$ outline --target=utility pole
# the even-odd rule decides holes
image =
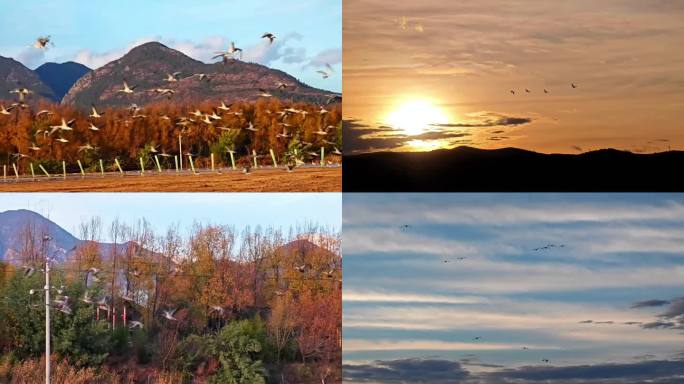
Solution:
[[[45,310],[46,308],[45,317],[45,383],[50,384],[50,358],[51,354],[50,347],[50,342],[51,338],[50,331],[50,298],[49,261],[47,245],[52,238],[46,234],[43,237],[43,248],[45,260],[45,284],[44,288],[45,292]]]

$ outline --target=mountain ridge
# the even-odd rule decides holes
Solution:
[[[63,97],[73,85],[79,79],[91,70],[91,69],[84,65],[73,61],[69,61],[61,63],[48,62],[41,65],[33,71],[39,76],[39,77],[54,93],[56,102],[60,102]]]
[[[463,146],[450,149],[442,149],[429,152],[378,152],[344,156],[343,189],[347,192],[411,192],[415,191],[436,192],[460,191],[495,192],[517,191],[524,192],[620,191],[624,192],[639,191],[676,191],[684,189],[684,182],[675,178],[669,170],[684,166],[684,151],[670,151],[651,154],[640,154],[609,148],[577,154],[545,154],[512,147],[491,150]]]
[[[11,90],[26,87],[35,93],[27,98],[28,102],[36,101],[38,99],[42,98],[54,101],[57,98],[51,88],[41,80],[37,73],[28,68],[18,61],[12,58],[0,56],[0,100],[18,100],[15,94],[10,93]]]
[[[177,92],[171,97],[171,101],[198,102],[209,100],[254,101],[259,98],[259,88],[269,91],[276,97],[297,101],[316,102],[323,102],[331,92],[308,86],[285,72],[267,67],[261,64],[232,60],[228,64],[218,63],[207,64],[192,58],[159,42],[148,42],[135,47],[120,58],[86,74],[74,83],[62,100],[62,104],[69,104],[88,108],[92,102],[103,107],[121,107],[135,103],[140,105],[167,100],[166,96],[151,93],[154,88],[168,88]],[[118,93],[125,79],[129,85],[136,87],[132,95]],[[170,82],[165,81],[167,74],[182,72],[177,81]],[[203,73],[209,75],[209,81],[201,80],[193,74]],[[278,82],[290,84],[285,90],[275,90]]]

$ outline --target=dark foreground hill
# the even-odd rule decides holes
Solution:
[[[54,101],[60,101],[78,79],[90,71],[91,69],[79,63],[72,62],[58,63],[49,62],[42,65],[35,69],[35,71],[42,81],[53,90],[56,100]]]
[[[577,155],[563,154],[544,154],[512,148],[486,150],[467,147],[459,147],[454,149],[415,153],[383,152],[344,156],[343,189],[347,192],[391,192],[494,191],[651,191],[684,191],[684,178],[680,175],[684,165],[684,151],[673,151],[650,154],[639,154],[611,149],[599,150]]]

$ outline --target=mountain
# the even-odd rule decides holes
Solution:
[[[59,63],[46,63],[38,67],[35,71],[43,82],[52,90],[56,97],[56,101],[60,101],[63,97],[76,82],[80,78],[91,70],[91,69],[84,65],[69,61],[71,62]]]
[[[19,87],[25,87],[35,92],[35,95],[32,95],[29,100],[35,100],[36,96],[52,100],[58,100],[50,87],[43,82],[35,72],[29,69],[19,62],[13,59],[0,56],[0,100],[17,100],[16,95],[8,92]]]
[[[166,100],[166,96],[155,94],[152,90],[156,88],[170,88],[177,92],[171,100],[183,102],[198,102],[206,100],[257,100],[258,88],[262,88],[283,99],[291,99],[295,101],[324,102],[329,92],[308,86],[284,72],[253,63],[248,63],[236,60],[226,64],[221,63],[207,64],[193,59],[180,52],[157,42],[149,42],[134,48],[121,58],[87,74],[77,81],[63,98],[61,103],[89,107],[93,102],[102,107],[113,106],[127,106],[133,103],[143,105],[152,102]],[[134,94],[120,93],[124,79],[132,86],[136,86]],[[164,81],[167,74],[181,72],[178,82],[172,83]],[[277,81],[292,85],[283,91],[275,90]],[[208,74],[211,81],[200,81],[198,77],[191,75],[200,73]]]
[[[41,255],[46,253],[63,261],[70,251],[74,249],[81,241],[53,222],[39,214],[29,210],[10,210],[0,213],[0,260],[15,263],[21,262],[20,255],[24,250],[33,249]],[[52,238],[48,252],[40,251],[42,240],[44,234],[49,234]]]
[[[344,155],[343,188],[345,192],[394,192],[499,191],[521,191],[528,192],[557,191],[561,192],[582,191],[590,192],[595,191],[684,191],[684,180],[675,171],[684,167],[684,151],[672,151],[650,154],[639,154],[611,149],[599,150],[576,155],[566,154],[545,154],[514,148],[488,150],[469,147],[460,147],[452,149],[427,152],[382,152],[357,155]]]

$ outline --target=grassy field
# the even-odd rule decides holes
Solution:
[[[138,172],[128,172],[122,175],[118,173],[92,174],[88,174],[84,177],[71,174],[65,179],[60,176],[53,176],[49,179],[44,176],[33,178],[24,176],[17,179],[8,176],[6,180],[0,180],[0,192],[179,192],[341,192],[342,176],[342,167],[311,168],[298,168],[291,172],[287,172],[283,169],[265,168],[254,170],[248,174],[237,171],[212,172],[208,170],[200,170],[196,175],[188,172],[178,173],[167,171],[161,173],[149,171],[142,175]]]

